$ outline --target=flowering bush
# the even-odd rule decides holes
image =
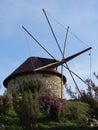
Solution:
[[[6,104],[12,104],[13,102],[13,96],[11,94],[6,94],[8,95],[4,95],[3,99],[5,103],[6,101]]]
[[[13,96],[12,95],[7,93],[7,94],[2,97],[2,100],[3,104],[2,102],[3,109],[3,113],[5,113],[5,114],[10,112],[12,108],[13,98]]]
[[[42,106],[44,113],[53,119],[54,119],[58,120],[61,119],[61,115],[65,116],[64,115],[64,113],[67,101],[65,100],[67,99],[61,99],[53,95],[50,89],[45,87],[43,91],[42,92],[40,99],[40,105]]]

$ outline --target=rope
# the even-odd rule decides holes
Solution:
[[[92,79],[91,75],[92,71],[92,56],[91,49],[89,54],[90,58],[90,79]]]
[[[57,21],[55,17],[50,15],[50,13],[46,11],[49,16],[59,25],[63,28],[67,30],[67,26],[66,28],[65,25],[61,24],[58,20]],[[88,47],[89,47],[87,43],[80,39],[76,34],[71,31],[68,32],[72,35],[79,41],[83,44],[87,46]]]
[[[57,20],[56,19],[53,15],[52,17],[50,13],[46,11],[49,16],[59,25],[63,28],[67,30],[69,28],[66,27]],[[89,47],[89,45],[78,37],[76,34],[69,30],[69,33],[73,36],[79,41],[86,46]],[[90,78],[91,80],[92,67],[92,62],[91,53],[91,49],[89,54],[90,58]]]
[[[24,36],[26,40],[28,50],[29,54],[29,58],[30,57],[32,56],[31,52],[30,45],[28,41],[27,35],[25,33]],[[33,62],[31,57],[31,63],[33,66]]]
[[[30,47],[27,36],[25,33],[24,35],[26,42],[29,54],[30,57],[31,55],[31,51]]]

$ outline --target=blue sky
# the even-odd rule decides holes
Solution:
[[[60,44],[60,45],[63,50],[64,39],[65,39],[67,25],[68,26],[70,27],[67,40],[65,57],[73,54],[77,52],[90,46],[93,46],[91,58],[89,56],[89,52],[84,54],[77,58],[69,62],[69,67],[78,74],[85,79],[90,78],[94,77],[90,75],[90,71],[93,72],[98,72],[97,68],[98,64],[97,55],[98,57],[98,4],[98,0],[59,0],[61,1],[53,0],[19,0],[15,1],[11,0],[0,0],[0,86],[1,84],[0,94],[1,94],[6,90],[3,86],[3,80],[11,73],[23,62],[30,56],[35,56],[46,57],[50,58],[33,40],[22,28],[22,25],[24,25],[49,51],[56,59],[61,60],[61,55],[58,48],[57,47],[50,30],[44,15],[42,11],[42,8],[44,8],[51,22],[52,26]],[[64,70],[64,74],[67,75],[67,80],[69,85],[72,85],[72,81],[70,77],[70,76],[66,70]],[[79,39],[75,38],[76,35]],[[86,90],[86,87],[82,88]],[[90,59],[91,59],[91,65],[90,63]],[[78,79],[76,78],[76,79],[78,83]],[[81,84],[80,81],[79,84]]]

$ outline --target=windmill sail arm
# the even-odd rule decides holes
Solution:
[[[65,62],[67,62],[75,58],[85,52],[90,50],[91,49],[93,48],[91,47],[88,48],[77,53],[73,55],[68,57],[65,59],[62,60]]]
[[[63,60],[60,61],[57,61],[53,63],[51,63],[47,65],[34,69],[33,71],[38,71],[46,68],[49,69],[56,67],[66,62]]]
[[[33,70],[36,71],[41,70],[47,68],[48,69],[56,67],[65,63],[73,59],[83,53],[93,48],[90,47],[82,51],[71,56],[67,58],[62,59],[64,60],[53,62],[55,63],[51,63],[47,65],[40,67],[36,69]]]
[[[60,61],[58,61],[54,63],[53,64],[48,66],[48,67],[53,68],[51,67],[56,67],[65,63],[75,58],[85,52],[93,48],[91,47],[88,48],[77,53],[69,57],[65,58]]]
[[[37,68],[32,71],[37,71],[47,68],[48,69],[53,68],[59,65],[60,63],[60,61],[56,61],[56,62],[48,64],[38,68]]]

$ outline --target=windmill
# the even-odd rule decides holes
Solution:
[[[32,37],[35,42],[48,54],[51,58],[55,60],[55,62],[51,63],[48,64],[37,68],[32,71],[36,72],[37,72],[37,71],[45,69],[45,68],[50,69],[56,67],[61,66],[61,75],[62,73],[61,82],[61,99],[63,96],[63,91],[62,93],[63,89],[62,90],[63,86],[63,69],[66,68],[69,72],[73,80],[73,82],[74,82],[77,89],[80,95],[82,96],[81,92],[73,76],[74,75],[76,76],[83,82],[87,85],[88,85],[82,78],[71,70],[68,65],[67,62],[86,52],[90,50],[91,49],[93,48],[91,47],[87,48],[81,51],[66,58],[65,58],[64,54],[65,56],[65,51],[67,38],[69,29],[69,26],[68,26],[66,34],[64,43],[64,47],[63,50],[62,50],[55,34],[52,27],[47,15],[44,9],[42,9],[43,12],[45,16],[51,31],[53,36],[60,51],[62,58],[61,60],[54,59],[56,58],[41,44],[24,26],[21,27],[31,36],[29,37]]]

